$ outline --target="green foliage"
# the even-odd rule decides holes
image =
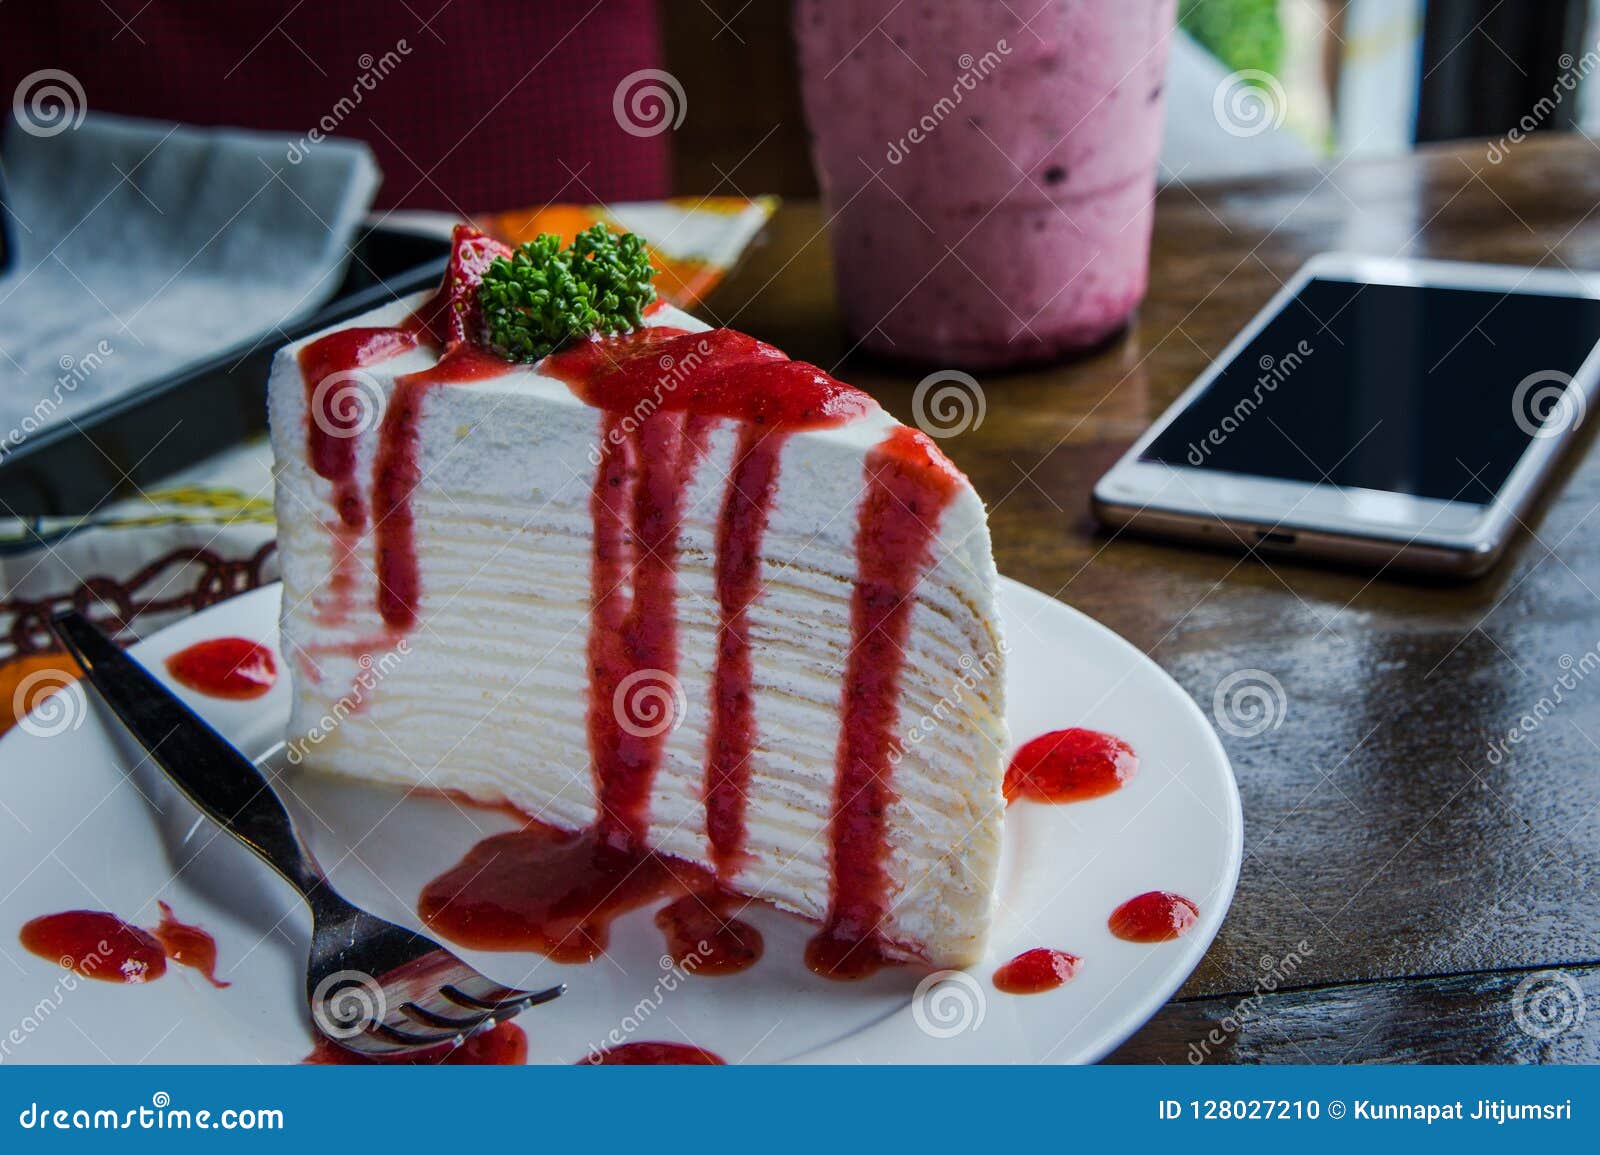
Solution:
[[[571,246],[562,250],[559,236],[545,233],[518,247],[510,258],[496,258],[485,272],[478,295],[491,345],[498,354],[513,361],[534,362],[570,341],[592,335],[624,332],[642,325],[644,309],[656,299],[652,267],[642,239],[632,233],[614,233],[598,223],[578,234]]]
[[[1191,36],[1210,51],[1230,70],[1257,69],[1277,75],[1284,63],[1285,37],[1278,9],[1278,0],[1180,0],[1179,25]]]

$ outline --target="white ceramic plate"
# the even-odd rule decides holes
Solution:
[[[534,1062],[571,1062],[610,1040],[691,1042],[735,1062],[1078,1062],[1095,1060],[1131,1034],[1181,985],[1219,930],[1234,890],[1242,848],[1242,820],[1233,773],[1209,722],[1182,689],[1138,650],[1086,616],[1040,593],[1006,580],[1000,594],[1008,639],[1010,724],[1019,743],[1047,730],[1081,724],[1129,740],[1141,758],[1139,774],[1119,792],[1088,802],[1054,806],[1020,803],[1009,808],[998,921],[986,963],[933,984],[925,971],[899,967],[852,985],[811,976],[800,961],[809,926],[760,907],[745,913],[767,939],[763,961],[737,976],[692,978],[662,967],[662,938],[645,910],[617,922],[608,956],[584,967],[561,966],[533,955],[462,952],[496,979],[528,988],[565,980],[567,996],[524,1016]],[[0,985],[0,1062],[294,1062],[312,1046],[301,981],[310,917],[275,875],[197,814],[153,769],[92,694],[66,690],[0,742]],[[513,825],[509,817],[289,769],[287,799],[323,863],[348,896],[390,918],[415,924],[414,902],[424,882],[455,863],[473,841]],[[36,915],[77,908],[104,909],[143,927],[158,922],[157,898],[216,935],[226,990],[213,989],[193,970],[175,966],[160,980],[135,988],[78,979],[18,945],[19,926]],[[216,606],[141,643],[134,652],[152,669],[189,642],[222,635],[274,640],[280,591],[274,586]],[[1201,918],[1186,937],[1154,946],[1119,941],[1106,928],[1107,915],[1128,897],[1161,888],[1195,900]],[[261,756],[278,744],[288,713],[288,685],[283,680],[264,698],[246,704],[183,696],[244,751]],[[998,963],[1039,945],[1070,951],[1083,959],[1077,978],[1054,992],[1021,997],[999,994],[989,980]]]

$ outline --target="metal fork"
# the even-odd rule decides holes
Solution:
[[[286,809],[260,770],[77,611],[53,614],[52,629],[110,708],[190,801],[292,883],[312,909],[314,923],[305,987],[313,1022],[321,1034],[350,1051],[372,1058],[395,1058],[454,1045],[531,1007],[560,996],[564,985],[532,993],[496,983],[426,936],[368,913],[337,894],[297,831]]]

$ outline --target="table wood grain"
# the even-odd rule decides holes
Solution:
[[[1114,1061],[1186,1063],[1214,1030],[1224,1037],[1200,1061],[1597,1061],[1600,1049],[1600,669],[1574,687],[1507,756],[1490,759],[1491,743],[1528,715],[1585,653],[1600,653],[1600,459],[1582,437],[1496,572],[1471,584],[1440,584],[1155,543],[1097,531],[1087,509],[1090,486],[1309,256],[1327,250],[1600,269],[1600,146],[1580,136],[1548,136],[1523,143],[1496,165],[1479,143],[1238,183],[1168,186],[1158,194],[1150,295],[1126,334],[1074,363],[981,379],[989,405],[983,425],[942,443],[988,501],[999,570],[1094,615],[1148,653],[1209,710],[1219,680],[1238,670],[1266,670],[1284,686],[1287,708],[1278,727],[1253,737],[1223,736],[1239,782],[1246,825],[1242,881],[1219,939],[1176,999],[1112,1056]],[[859,357],[838,324],[821,208],[798,202],[782,209],[760,247],[709,302],[708,317],[755,333],[868,389],[904,421],[921,371]],[[1302,942],[1310,948],[1286,977],[1278,964]]]

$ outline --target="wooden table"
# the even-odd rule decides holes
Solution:
[[[1224,737],[1240,786],[1246,825],[1242,881],[1220,937],[1178,996],[1112,1057],[1112,1061],[1184,1063],[1214,1029],[1209,1062],[1600,1061],[1600,668],[1593,672],[1507,757],[1491,763],[1488,750],[1600,639],[1600,460],[1584,437],[1497,571],[1470,585],[1432,585],[1105,536],[1086,507],[1091,485],[1308,256],[1328,249],[1600,269],[1600,147],[1577,137],[1537,137],[1494,166],[1480,144],[1428,150],[1402,158],[1202,187],[1169,186],[1158,196],[1150,295],[1126,337],[1079,363],[983,380],[989,409],[982,427],[942,443],[989,502],[999,570],[1084,610],[1141,647],[1208,708],[1219,680],[1239,669],[1269,670],[1286,688],[1288,711],[1280,727],[1253,738]],[[845,355],[818,205],[785,206],[763,245],[711,300],[709,312],[871,390],[894,414],[909,421],[911,389],[923,374]],[[1518,985],[1531,982],[1572,1005],[1574,982],[1589,1002],[1584,1020],[1544,1039],[1517,1026]],[[1261,990],[1301,941],[1312,948],[1276,990]]]

